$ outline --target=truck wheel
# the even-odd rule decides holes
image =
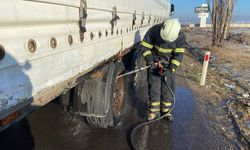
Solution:
[[[57,99],[58,100],[60,105],[61,105],[65,112],[68,110],[70,103],[70,91],[71,90],[67,91],[59,96]]]
[[[125,87],[126,89],[125,83],[125,79],[124,77],[117,79],[116,78],[118,75],[123,73],[125,68],[122,62],[118,62],[116,63],[110,67],[109,72],[107,75],[106,85],[105,92],[105,96],[107,93],[109,100],[109,107],[108,112],[107,112],[105,117],[97,117],[87,116],[86,119],[88,123],[89,124],[96,127],[107,128],[109,128],[117,126],[121,119],[125,101]]]

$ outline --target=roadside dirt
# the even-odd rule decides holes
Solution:
[[[225,47],[211,47],[211,41],[212,33],[211,29],[191,28],[186,28],[185,31],[190,48],[183,60],[182,68],[188,78],[188,84],[192,89],[197,98],[198,103],[201,109],[210,121],[209,124],[214,130],[214,134],[221,135],[221,140],[227,141],[229,149],[249,149],[250,133],[250,96],[249,98],[250,85],[250,29],[233,29],[225,43]],[[211,57],[206,84],[206,86],[201,87],[199,84],[201,76],[202,65],[205,52],[205,50],[211,51]]]

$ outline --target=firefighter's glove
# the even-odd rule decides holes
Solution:
[[[163,69],[158,71],[160,75],[160,76],[165,77],[173,75],[172,74],[172,72],[167,68],[163,68]]]
[[[161,62],[159,61],[158,60],[157,67],[157,71],[160,76],[164,76],[165,70],[165,69]]]
[[[166,70],[167,69],[162,68],[164,69],[161,68],[158,68],[158,74],[163,77],[165,76]]]

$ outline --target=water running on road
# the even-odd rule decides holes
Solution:
[[[131,129],[140,121],[142,121],[146,114],[147,104],[147,88],[145,84],[139,90],[136,95],[131,87],[127,99],[127,103],[125,107],[125,116],[120,125],[114,129],[99,129],[91,128],[82,121],[75,119],[67,113],[63,111],[58,104],[52,103],[31,114],[28,118],[0,134],[0,144],[1,148],[6,147],[6,149],[34,149],[42,150],[46,149],[75,150],[81,149],[92,150],[130,150],[129,140]],[[139,150],[163,150],[170,149],[177,150],[214,149],[219,149],[219,147],[211,134],[206,122],[195,103],[195,99],[191,91],[186,85],[184,80],[177,78],[176,101],[176,106],[173,113],[174,117],[174,123],[172,124],[164,120],[158,122],[152,125],[140,129],[136,134],[135,142]]]

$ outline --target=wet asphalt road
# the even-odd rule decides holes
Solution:
[[[103,150],[130,150],[130,134],[133,127],[145,117],[147,105],[147,88],[145,84],[136,92],[130,87],[126,99],[127,101],[124,112],[124,117],[119,126],[113,129],[98,129],[89,127],[84,121],[75,118],[66,112],[65,113],[58,103],[51,103],[33,113],[19,123],[11,127],[2,133],[0,135],[0,150],[18,149],[23,150],[35,149],[42,150]],[[149,126],[139,129],[136,133],[134,137],[137,149],[142,150],[166,150],[170,149],[177,150],[209,150],[224,149],[223,144],[216,140],[216,139],[210,130],[205,119],[200,112],[196,104],[194,96],[182,78],[176,78],[177,82],[176,95],[176,105],[173,113],[174,117],[174,121],[173,123],[163,120]]]

